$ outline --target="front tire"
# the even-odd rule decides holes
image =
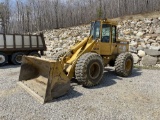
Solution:
[[[0,66],[1,66],[5,65],[8,61],[8,56],[4,53],[0,52]]]
[[[103,72],[104,68],[103,63],[101,56],[95,53],[86,53],[82,55],[77,62],[75,69],[75,74],[77,81],[83,85],[85,87],[89,87],[94,86],[100,83],[101,80],[103,76]]]
[[[11,60],[13,64],[18,65],[20,65],[22,62],[22,56],[25,55],[23,52],[19,52],[12,54]]]
[[[126,52],[127,53],[121,53],[117,58],[115,62],[115,72],[120,76],[125,77],[129,77],[127,76],[131,75],[133,67],[133,57],[130,53]]]

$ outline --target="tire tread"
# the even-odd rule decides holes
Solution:
[[[96,85],[100,82],[99,80],[96,84],[92,82],[89,80],[87,80],[87,74],[86,76],[87,70],[87,64],[88,64],[90,60],[96,59],[100,61],[100,63],[101,63],[103,64],[101,56],[95,53],[94,53],[88,52],[90,53],[86,53],[81,56],[77,62],[75,69],[75,74],[77,81],[83,85],[83,86],[87,87],[91,87]],[[100,79],[102,78],[103,74],[101,73],[102,75]]]

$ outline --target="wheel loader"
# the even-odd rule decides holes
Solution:
[[[23,56],[22,61],[18,84],[36,98],[39,102],[44,103],[51,101],[55,98],[57,98],[66,94],[70,88],[70,82],[73,77],[78,81],[78,83],[85,87],[91,87],[96,85],[100,83],[102,79],[103,75],[104,69],[107,65],[114,66],[116,71],[117,75],[125,77],[129,76],[132,72],[133,63],[133,59],[132,55],[128,52],[129,48],[129,42],[122,40],[118,40],[117,27],[117,22],[107,19],[104,20],[98,20],[91,22],[91,28],[89,37],[86,38],[80,42],[77,43],[67,51],[61,51],[57,53],[53,56],[51,60],[48,60],[31,56]]]

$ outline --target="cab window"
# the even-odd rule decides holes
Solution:
[[[115,43],[116,43],[116,26],[112,26],[112,42]]]
[[[93,39],[101,38],[100,37],[100,22],[98,21],[94,22],[92,22],[91,27],[91,31],[90,35],[92,35]]]
[[[104,42],[109,43],[110,41],[110,30],[111,26],[107,24],[103,24],[102,27],[102,37],[101,42]]]

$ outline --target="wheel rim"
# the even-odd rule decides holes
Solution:
[[[89,74],[92,79],[94,79],[98,77],[100,73],[100,68],[99,64],[95,62],[96,63],[92,63],[89,69]]]
[[[17,63],[21,63],[22,61],[22,56],[24,55],[17,55],[15,59]]]
[[[5,61],[5,56],[1,55],[0,56],[0,63],[4,63]]]
[[[126,62],[125,67],[126,71],[130,71],[132,67],[132,62],[129,58]]]

